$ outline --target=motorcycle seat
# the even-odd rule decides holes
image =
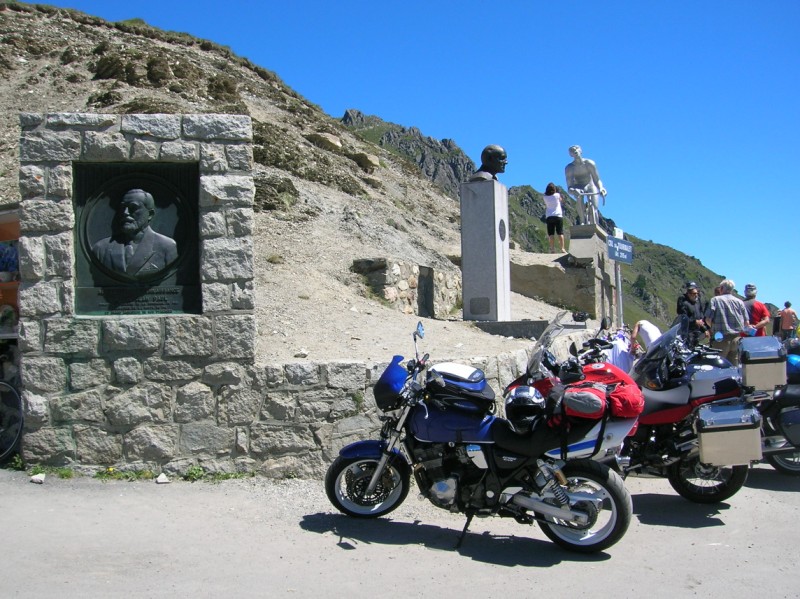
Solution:
[[[779,405],[783,407],[789,407],[800,406],[800,384],[789,384],[782,388],[777,389],[774,394],[774,398]]]
[[[562,429],[552,428],[544,421],[540,420],[532,430],[521,434],[515,431],[508,421],[497,417],[492,424],[491,433],[494,442],[497,447],[527,457],[537,457],[550,450],[561,446],[562,440]],[[571,443],[583,438],[590,429],[596,424],[596,420],[587,420],[583,422],[572,423],[567,436],[567,443]]]

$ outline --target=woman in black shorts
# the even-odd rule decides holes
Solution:
[[[544,197],[546,208],[545,219],[549,241],[549,248],[551,253],[554,252],[554,237],[557,233],[560,243],[560,252],[565,253],[563,229],[563,212],[560,194],[556,190],[556,185],[551,182],[547,185]]]

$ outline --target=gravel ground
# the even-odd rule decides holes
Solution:
[[[634,516],[625,538],[605,552],[587,557],[565,551],[548,541],[537,527],[521,526],[506,518],[475,519],[462,548],[454,549],[465,519],[417,500],[414,488],[405,503],[388,518],[361,521],[338,514],[327,501],[320,481],[250,479],[208,483],[103,482],[87,478],[64,480],[48,476],[43,485],[30,484],[25,473],[0,470],[4,509],[0,513],[0,528],[10,542],[3,563],[2,596],[27,598],[144,597],[218,597],[224,594],[247,597],[369,597],[400,594],[407,597],[564,597],[574,593],[628,597],[797,597],[800,575],[794,563],[797,523],[800,512],[800,479],[782,476],[761,464],[752,470],[747,486],[727,502],[709,507],[680,499],[664,480],[628,478],[626,485],[633,497]]]

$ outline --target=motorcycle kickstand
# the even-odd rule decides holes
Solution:
[[[467,512],[467,519],[464,527],[457,543],[454,549],[459,549],[464,541],[466,534],[474,516],[474,512]]]

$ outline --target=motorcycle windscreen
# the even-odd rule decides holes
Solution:
[[[456,410],[439,410],[433,407],[416,406],[409,417],[410,423],[410,429],[415,438],[421,441],[443,443],[451,442],[458,443],[489,443],[493,442],[490,430],[495,417],[463,412]]]

